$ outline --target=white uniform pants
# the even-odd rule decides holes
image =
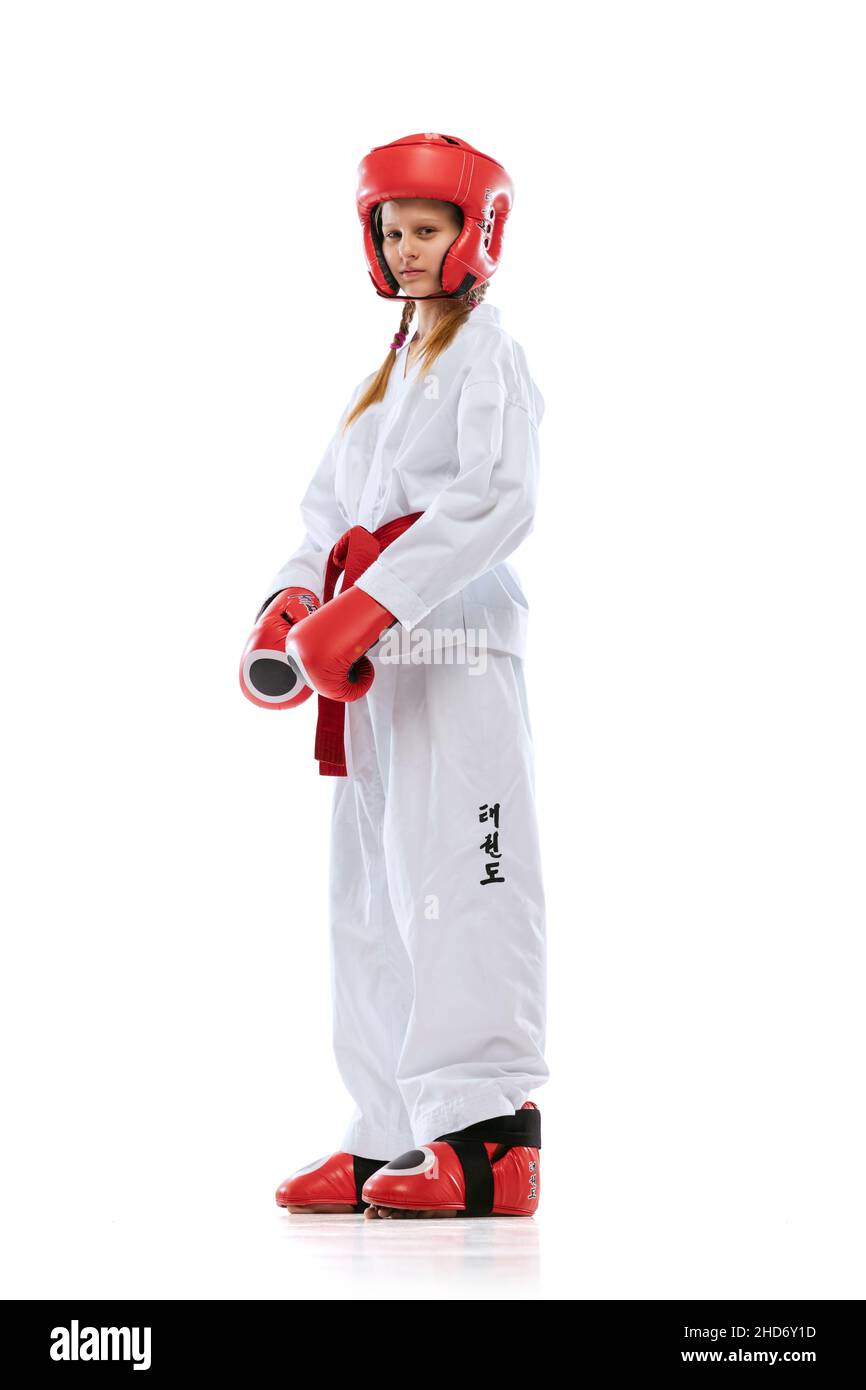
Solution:
[[[466,664],[384,662],[374,653],[375,680],[367,696],[345,707],[346,777],[335,779],[331,835],[330,894],[333,1036],[338,1069],[357,1108],[338,1146],[360,1156],[388,1160],[443,1133],[514,1111],[550,1076],[544,1060],[546,989],[545,914],[534,795],[532,743],[521,657],[488,651],[483,675]]]

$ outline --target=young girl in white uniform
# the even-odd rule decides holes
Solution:
[[[426,133],[375,149],[360,165],[358,204],[371,278],[381,297],[406,297],[401,324],[384,365],[357,385],[303,499],[304,540],[275,576],[240,665],[242,689],[255,704],[291,708],[318,693],[317,755],[322,774],[335,776],[331,837],[330,894],[334,1044],[338,1067],[356,1106],[335,1151],[293,1174],[277,1191],[277,1202],[291,1211],[363,1212],[367,1215],[532,1215],[539,1200],[540,1113],[528,1096],[549,1078],[545,1059],[545,912],[535,807],[532,740],[524,680],[527,605],[508,557],[532,529],[538,486],[538,428],[545,407],[521,348],[503,328],[499,309],[481,301],[498,257],[513,190],[502,166],[455,138]],[[419,331],[406,341],[415,313]]]

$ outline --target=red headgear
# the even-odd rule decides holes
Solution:
[[[357,209],[362,226],[367,264],[377,295],[391,299],[456,297],[490,278],[498,266],[505,223],[513,202],[513,185],[503,166],[465,142],[449,136],[429,132],[409,136],[373,149],[361,162],[358,173]],[[451,202],[462,208],[464,226],[445,255],[441,271],[442,292],[425,296],[399,295],[399,284],[388,266],[372,214],[379,203],[398,198],[424,198]]]

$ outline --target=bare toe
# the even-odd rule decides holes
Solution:
[[[386,1219],[419,1219],[457,1216],[456,1212],[452,1210],[442,1210],[394,1208],[378,1205],[370,1205],[364,1215],[371,1218],[376,1217]]]
[[[376,1219],[389,1217],[391,1213],[390,1209],[373,1204],[371,1204],[365,1212],[365,1218],[372,1219]]]

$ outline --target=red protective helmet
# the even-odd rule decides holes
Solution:
[[[411,135],[371,150],[359,165],[357,203],[369,273],[379,296],[390,299],[457,297],[489,279],[498,266],[505,223],[513,203],[513,185],[501,164],[455,137],[429,132]],[[385,259],[380,232],[373,215],[377,205],[396,198],[424,198],[452,202],[461,208],[465,224],[444,257],[441,273],[442,292],[425,296],[399,295],[399,286]]]

